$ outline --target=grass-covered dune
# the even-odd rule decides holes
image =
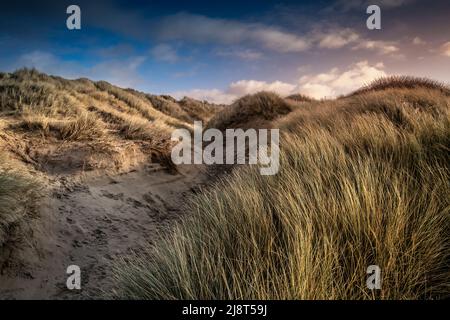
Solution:
[[[103,81],[94,82],[88,79],[68,80],[60,77],[47,75],[33,69],[21,69],[11,73],[0,73],[0,119],[4,122],[3,131],[24,144],[24,151],[16,146],[12,152],[19,154],[27,162],[32,164],[39,170],[45,165],[71,157],[75,153],[82,156],[78,160],[80,169],[126,169],[132,166],[140,156],[144,161],[148,158],[161,162],[167,162],[171,149],[170,135],[175,128],[192,129],[194,120],[208,120],[220,107],[188,98],[178,101],[168,96],[159,96],[147,94],[130,89],[124,89]],[[55,145],[59,145],[57,152],[53,150]]]
[[[40,174],[45,179],[49,174],[68,174],[96,169],[126,170],[146,162],[148,158],[165,163],[170,157],[171,146],[170,135],[175,128],[191,128],[194,120],[204,120],[211,117],[217,110],[218,106],[186,98],[178,101],[168,96],[158,96],[146,94],[130,89],[123,89],[103,81],[96,82],[86,79],[68,80],[60,77],[50,76],[33,69],[21,69],[11,73],[0,73],[0,247],[10,239],[15,230],[27,223],[37,214],[36,206],[42,187],[37,178]],[[22,233],[23,237],[30,236]]]
[[[36,202],[41,194],[42,186],[38,179],[29,174],[21,165],[8,158],[4,153],[0,144],[0,235],[0,249],[9,240],[11,235],[16,232],[18,228],[22,228],[24,223],[28,223],[34,216],[36,212]],[[2,253],[0,251],[0,261],[2,257]]]
[[[236,168],[230,176],[225,176],[213,188],[198,195],[191,205],[191,215],[175,227],[173,232],[150,247],[148,255],[136,255],[123,261],[116,268],[117,288],[115,297],[145,299],[434,299],[450,297],[450,98],[447,87],[430,81],[408,78],[404,81],[397,79],[379,81],[352,94],[335,100],[305,101],[298,108],[271,124],[282,131],[280,172],[274,176],[261,176],[257,168],[247,166]],[[366,286],[368,265],[377,265],[381,268],[382,284],[381,290],[370,291]],[[234,115],[227,112],[223,123],[234,122]],[[250,97],[236,104],[249,105]],[[219,124],[220,112],[212,119]],[[261,110],[261,106],[254,105],[255,110]]]
[[[261,92],[251,95],[247,95],[237,100],[232,104],[214,115],[207,124],[207,127],[222,130],[229,128],[257,128],[270,127],[272,121],[293,111],[297,107],[298,102],[288,99],[284,99],[273,93],[269,92]]]

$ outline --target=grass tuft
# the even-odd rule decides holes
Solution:
[[[426,78],[422,78],[409,76],[392,76],[380,78],[375,80],[369,84],[357,90],[349,95],[351,96],[369,92],[378,91],[382,91],[388,89],[402,88],[407,89],[424,88],[432,90],[436,90],[440,91],[446,95],[450,95],[450,88],[446,85],[440,82]]]
[[[13,232],[15,227],[27,220],[33,212],[34,206],[40,193],[40,185],[37,179],[26,173],[15,163],[12,162],[4,153],[0,155],[0,247],[9,239],[9,235]]]
[[[283,115],[287,114],[293,110],[294,106],[274,93],[266,92],[261,92],[256,94],[244,96],[236,101],[230,106],[224,108],[221,112],[216,114],[208,123],[208,127],[223,130],[227,128],[252,127],[257,127],[261,124],[269,122]]]

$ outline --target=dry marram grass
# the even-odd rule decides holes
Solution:
[[[449,171],[450,127],[449,98],[440,89],[418,88],[391,88],[384,91],[370,91],[339,100],[314,102],[289,114],[273,125],[282,129],[280,172],[276,176],[262,177],[254,166],[239,168],[211,189],[197,196],[191,206],[192,215],[176,227],[173,233],[151,247],[148,255],[136,255],[116,267],[117,288],[116,296],[123,298],[148,299],[393,299],[444,298],[450,295],[450,200]],[[366,268],[374,263],[382,269],[382,290],[372,291],[366,288]]]

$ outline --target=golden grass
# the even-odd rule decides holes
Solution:
[[[275,123],[282,131],[280,172],[274,176],[261,176],[256,167],[240,167],[217,183],[212,189],[197,196],[191,206],[191,215],[176,227],[172,233],[150,247],[148,255],[136,255],[121,262],[116,269],[117,287],[115,297],[138,299],[428,299],[450,297],[450,152],[450,125],[449,98],[439,90],[394,88],[385,91],[369,92],[354,97],[332,101],[313,102]],[[373,291],[366,288],[367,267],[374,264],[381,267],[382,289]]]
[[[89,114],[86,112],[82,112],[82,113],[72,118],[67,118],[63,120],[59,120],[40,114],[28,114],[24,115],[18,126],[28,131],[38,131],[45,137],[56,135],[58,139],[71,141],[92,140],[99,140],[105,136],[105,129],[95,115]]]
[[[100,140],[105,134],[105,129],[100,123],[97,117],[93,115],[86,112],[83,112],[74,119],[70,119],[65,121],[59,122],[57,125],[59,131],[60,131],[62,139],[67,140],[73,141],[82,140]]]
[[[151,121],[154,121],[158,119],[163,121],[172,126],[177,127],[183,127],[188,129],[189,125],[175,118],[166,115],[155,108],[154,107],[149,100],[142,98],[138,95],[133,94],[132,92],[114,86],[104,81],[99,81],[101,82],[97,82],[97,86],[102,90],[106,91],[113,95],[118,99],[123,101],[129,106],[139,111],[143,117]]]
[[[127,145],[132,141],[135,146],[143,152],[151,152],[154,159],[154,152],[161,153],[160,158],[166,158],[170,153],[170,134],[176,128],[192,129],[191,117],[184,110],[186,106],[178,104],[173,98],[153,96],[129,89],[123,89],[102,81],[94,82],[87,79],[69,80],[53,76],[49,76],[32,69],[22,69],[12,73],[3,73],[0,77],[0,116],[9,122],[5,129],[13,137],[20,134],[19,140],[30,146],[30,153],[39,154],[39,150],[31,150],[39,145],[43,150],[47,144],[61,143],[70,151],[70,144],[83,141],[98,146],[102,143],[110,148],[107,153],[113,153],[122,145]],[[151,101],[158,101],[162,104],[155,108]],[[189,111],[198,110],[195,105]],[[198,107],[199,112],[204,112],[202,108]]]
[[[34,206],[41,189],[40,184],[37,179],[28,174],[15,163],[7,157],[3,149],[0,149],[0,237],[0,247],[8,240],[10,233],[14,232],[14,229],[30,217],[33,212]]]
[[[450,90],[448,86],[438,81],[433,80],[426,78],[422,78],[410,76],[391,76],[389,77],[384,77],[373,81],[369,84],[357,90],[350,95],[355,95],[373,91],[382,91],[387,89],[400,88],[412,89],[419,88],[423,88],[433,90],[438,90],[447,96],[450,95]]]
[[[126,90],[136,95],[145,100],[150,102],[153,107],[162,113],[169,116],[184,122],[193,123],[194,120],[189,116],[186,112],[176,101],[159,96],[141,93],[131,89]]]
[[[271,121],[290,112],[295,108],[293,104],[283,99],[274,93],[266,92],[261,92],[256,94],[244,96],[236,101],[230,106],[223,109],[222,112],[216,114],[208,123],[208,127],[223,130],[227,128],[254,127]]]
[[[310,102],[314,100],[314,99],[302,94],[293,94],[286,97],[286,99],[292,100],[298,102]]]
[[[177,102],[185,112],[189,115],[191,119],[196,120],[209,121],[213,117],[215,113],[220,111],[226,106],[220,105],[213,105],[205,101],[202,102],[188,97],[184,97],[184,98]]]

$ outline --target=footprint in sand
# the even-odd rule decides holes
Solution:
[[[117,200],[122,200],[124,199],[124,195],[123,193],[115,194],[111,193],[106,190],[101,190],[103,196],[110,199]]]

